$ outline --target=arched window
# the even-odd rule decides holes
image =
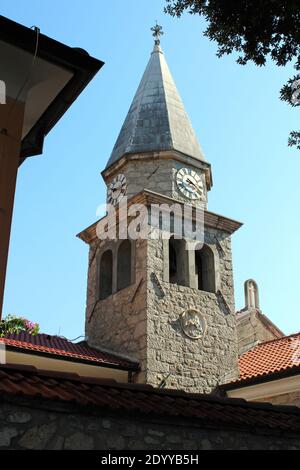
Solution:
[[[106,250],[102,255],[100,260],[99,279],[99,297],[101,301],[106,298],[112,294],[112,276],[113,256],[111,250]]]
[[[185,248],[185,240],[178,240],[171,237],[169,241],[169,282],[174,284],[187,285],[187,252]]]
[[[212,250],[205,244],[201,250],[195,250],[195,266],[196,274],[198,285],[198,289],[209,292],[215,292],[216,288],[215,278],[214,255]]]
[[[117,267],[117,289],[118,291],[125,288],[130,285],[132,281],[131,276],[132,267],[131,266],[131,242],[128,240],[124,240],[120,245],[118,250]]]

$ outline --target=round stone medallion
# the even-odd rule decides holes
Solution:
[[[206,324],[204,319],[200,312],[194,309],[187,309],[181,316],[180,320],[182,329],[186,336],[192,339],[199,339],[203,337],[205,333],[206,329]]]

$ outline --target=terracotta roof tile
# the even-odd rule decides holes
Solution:
[[[259,377],[292,369],[300,366],[300,333],[299,333],[260,344],[242,355],[239,359],[240,377],[240,381],[247,380],[251,378]]]
[[[151,416],[166,416],[192,419],[205,424],[236,426],[255,428],[273,429],[300,433],[300,410],[294,407],[278,406],[267,404],[256,404],[237,399],[221,398],[209,395],[191,394],[176,390],[166,390],[155,389],[149,386],[134,384],[120,384],[113,381],[78,377],[74,374],[58,374],[46,371],[38,371],[33,367],[0,365],[0,396],[9,395],[69,403],[95,407],[118,412],[140,413]]]
[[[51,355],[58,356],[62,358],[67,358],[89,362],[104,366],[120,368],[127,370],[137,370],[138,364],[113,354],[102,351],[91,347],[84,341],[78,343],[74,343],[63,337],[49,335],[45,334],[31,335],[25,331],[17,334],[7,334],[4,338],[0,338],[0,342],[4,342],[8,346],[28,351],[44,353]]]

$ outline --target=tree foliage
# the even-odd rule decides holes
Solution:
[[[37,335],[39,332],[39,325],[28,320],[22,317],[12,316],[14,315],[8,315],[4,320],[0,321],[0,337],[4,337],[8,334],[18,333],[22,331],[25,331],[33,335]]]
[[[218,46],[218,57],[234,52],[238,53],[237,63],[244,65],[251,60],[258,66],[264,66],[268,58],[272,60],[279,66],[285,66],[288,62],[294,61],[295,70],[300,71],[300,0],[166,0],[167,4],[165,10],[170,15],[179,17],[185,12],[192,14],[198,14],[204,17],[207,22],[207,27],[204,34],[210,39],[216,42]],[[282,89],[280,95],[281,99],[286,101],[293,106],[300,106],[300,99],[294,99],[296,90],[295,82],[300,79],[300,74],[296,74]],[[300,132],[294,131],[290,134],[289,145],[296,145],[300,150]]]

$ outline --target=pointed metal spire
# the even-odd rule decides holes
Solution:
[[[163,33],[161,26],[157,25],[151,29],[155,38],[154,48],[147,66],[122,128],[106,167],[107,168],[116,162],[126,154],[172,150],[176,150],[182,153],[200,160],[205,161],[204,156],[173,79],[160,46],[160,37]]]

